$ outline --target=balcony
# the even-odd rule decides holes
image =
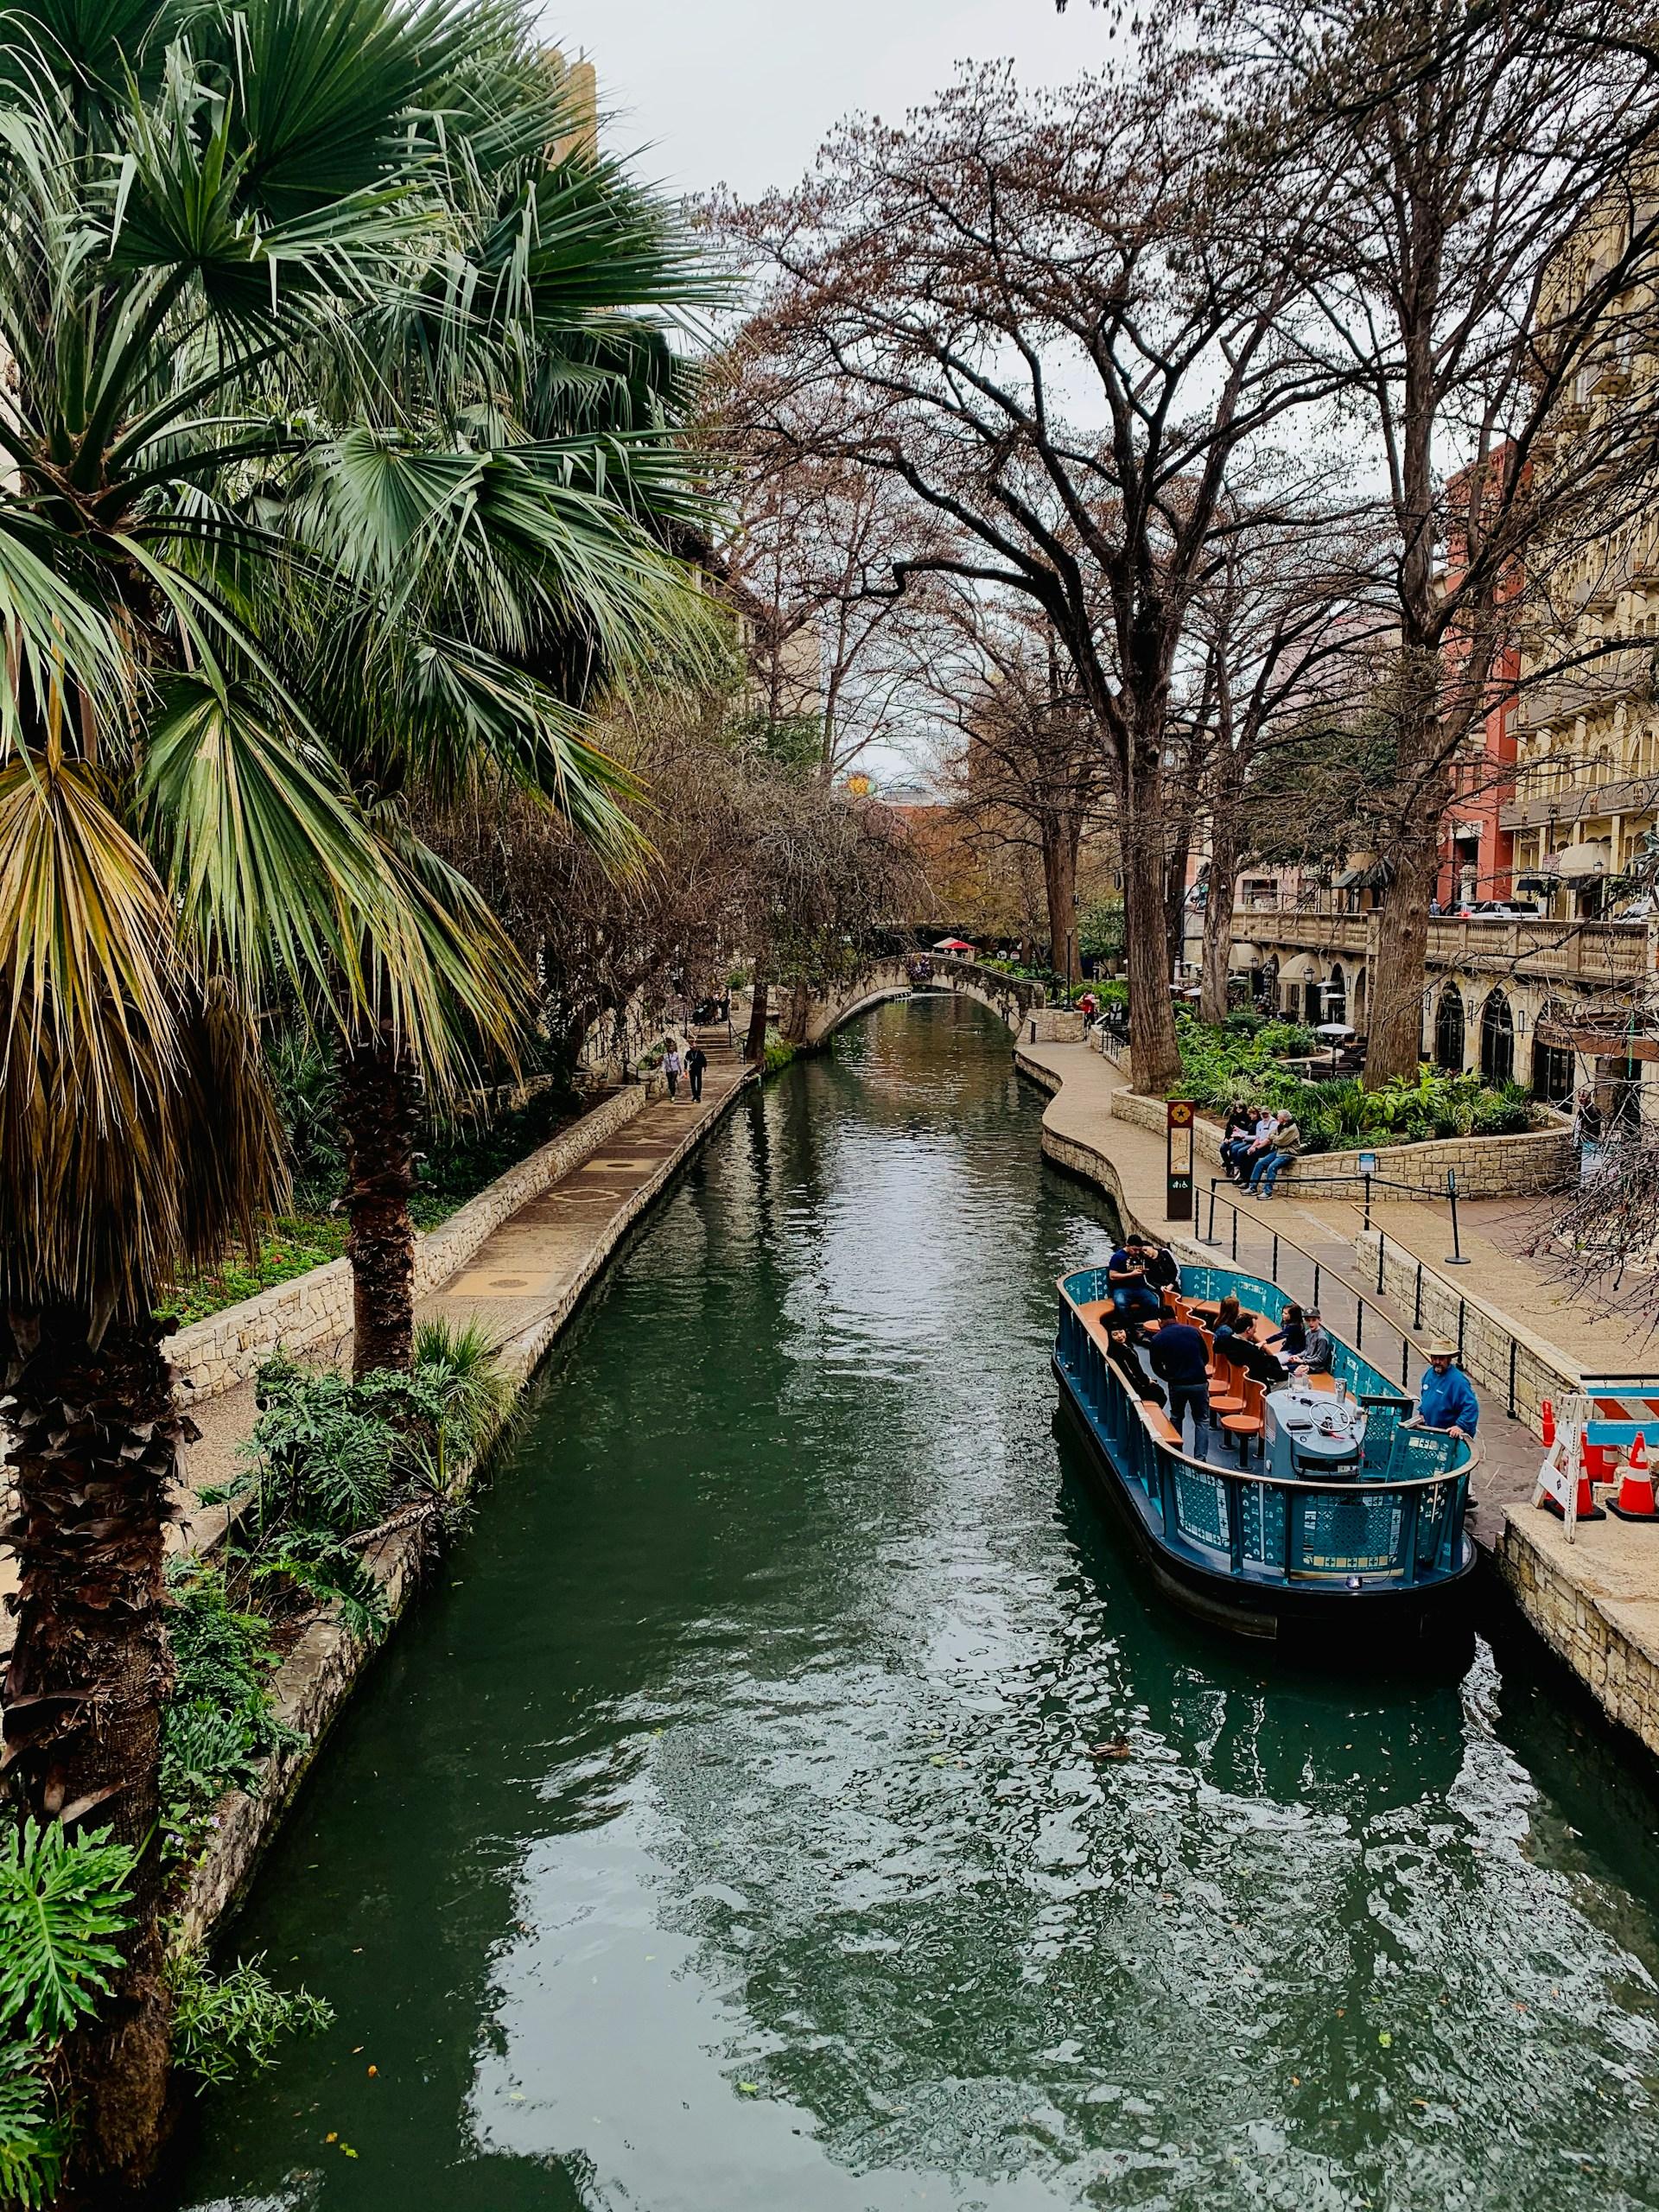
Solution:
[[[1574,823],[1595,817],[1643,813],[1651,810],[1659,798],[1659,778],[1647,777],[1601,782],[1582,785],[1565,783],[1550,792],[1535,791],[1501,804],[1499,810],[1499,828],[1507,830]]]
[[[1533,921],[1480,917],[1429,919],[1427,956],[1432,969],[1512,974],[1523,979],[1572,980],[1588,987],[1628,982],[1648,975],[1650,963],[1648,927],[1644,922]],[[1234,918],[1234,938],[1271,951],[1304,951],[1344,958],[1364,958],[1372,952],[1380,916],[1324,914],[1300,910],[1240,906]]]

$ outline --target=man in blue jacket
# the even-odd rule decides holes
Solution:
[[[1422,1379],[1417,1407],[1406,1425],[1449,1431],[1455,1437],[1473,1438],[1479,1419],[1479,1402],[1471,1382],[1457,1364],[1457,1348],[1446,1339],[1438,1339],[1429,1345],[1430,1366]]]
[[[1194,1455],[1207,1459],[1207,1426],[1210,1417],[1207,1367],[1208,1353],[1203,1336],[1192,1325],[1160,1317],[1147,1321],[1147,1332],[1151,1368],[1167,1388],[1169,1417],[1178,1433],[1184,1433],[1184,1418],[1190,1411],[1192,1420]]]

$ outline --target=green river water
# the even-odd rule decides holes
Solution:
[[[194,2212],[1046,2212],[1058,2206],[1556,2209],[1659,2204],[1659,1881],[1654,1791],[1513,1630],[1481,1629],[1438,1675],[1385,1683],[1302,1669],[1192,1629],[1156,1599],[1102,1514],[1081,1450],[1055,1421],[1053,1277],[1106,1248],[1105,1205],[1039,1164],[1040,1100],[1010,1074],[1006,1033],[976,1006],[939,999],[886,1007],[739,1108],[626,1251],[560,1350],[465,1539],[347,1713],[268,1861],[233,1942],[332,2000],[336,2026],[194,2112],[171,2197]],[[1122,1732],[1135,1756],[1099,1765],[1087,1747]]]

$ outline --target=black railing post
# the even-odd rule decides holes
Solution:
[[[1270,1268],[1270,1278],[1276,1285],[1279,1273],[1279,1233],[1274,1231],[1272,1236],[1272,1246]]]
[[[1415,1273],[1414,1320],[1414,1331],[1420,1331],[1422,1324],[1423,1264],[1421,1260],[1417,1262]]]
[[[1210,1180],[1208,1227],[1208,1232],[1203,1241],[1209,1244],[1215,1243],[1215,1216],[1217,1182],[1218,1179],[1212,1177]]]
[[[1230,1250],[1230,1255],[1236,1262],[1238,1255],[1238,1210],[1236,1205],[1230,1202],[1232,1213],[1232,1221]]]
[[[1446,1171],[1446,1192],[1450,1206],[1453,1249],[1451,1255],[1446,1255],[1445,1263],[1451,1265],[1462,1265],[1470,1263],[1460,1251],[1458,1211],[1458,1198],[1455,1169],[1449,1166]]]
[[[1463,1299],[1459,1297],[1458,1320],[1458,1333],[1457,1344],[1459,1366],[1463,1364],[1465,1344],[1465,1304]]]
[[[1321,1274],[1320,1264],[1315,1260],[1313,1263],[1312,1304],[1317,1312],[1320,1306],[1320,1293]]]
[[[1377,1280],[1376,1287],[1379,1297],[1383,1294],[1385,1287],[1385,1262],[1386,1233],[1379,1230],[1377,1253]]]
[[[1508,1398],[1507,1409],[1510,1419],[1516,1416],[1516,1371],[1518,1345],[1517,1339],[1511,1333],[1510,1339],[1508,1370]]]

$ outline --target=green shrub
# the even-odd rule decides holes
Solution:
[[[766,1033],[763,1057],[763,1073],[767,1076],[776,1073],[791,1065],[796,1055],[796,1047],[783,1038],[778,1030],[769,1028]]]
[[[404,1440],[416,1453],[429,1485],[442,1498],[450,1497],[456,1468],[476,1459],[502,1425],[514,1400],[514,1384],[500,1365],[499,1346],[475,1319],[457,1326],[442,1319],[422,1324],[416,1329],[405,1398],[425,1435]]]
[[[41,2212],[56,2199],[65,2147],[65,2132],[58,2120],[46,2073],[47,2053],[35,2043],[0,2044],[0,2205],[21,2205],[26,2212]]]
[[[176,1560],[169,1568],[168,1632],[175,1662],[175,1685],[163,1717],[161,1783],[165,1822],[175,1849],[189,1849],[198,1841],[215,1804],[232,1788],[257,1795],[263,1783],[263,1761],[280,1751],[302,1748],[305,1739],[276,1719],[270,1677],[278,1663],[265,1620],[231,1605],[223,1573],[198,1558]]]
[[[0,1833],[0,2029],[29,2042],[55,2043],[111,1991],[111,1975],[123,1962],[124,1954],[111,1939],[129,1929],[130,1879],[137,1854],[130,1847],[109,1841],[109,1829],[69,1834],[58,1820],[41,1824],[28,1817]]]
[[[198,1950],[170,1957],[168,1972],[175,1999],[173,2056],[177,2066],[197,2077],[198,2091],[228,2082],[242,2070],[271,2066],[278,2044],[288,2036],[321,2033],[334,2024],[334,2008],[302,1988],[294,1992],[280,1991],[264,1972],[262,1957],[239,1961],[225,1974],[215,1974]]]

